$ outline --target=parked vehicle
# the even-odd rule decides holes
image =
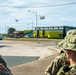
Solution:
[[[0,36],[0,40],[3,40],[3,36],[1,34]]]

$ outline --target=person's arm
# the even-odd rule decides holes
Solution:
[[[60,61],[61,63],[61,59],[60,56],[57,56],[52,62],[46,69],[44,74],[47,75],[55,75],[58,71],[61,65]]]
[[[65,64],[65,60],[66,56],[65,53],[62,53],[54,59],[51,64],[47,67],[45,71],[45,75],[56,75],[60,68]]]

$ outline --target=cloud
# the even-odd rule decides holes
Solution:
[[[11,26],[17,28],[17,30],[23,29],[23,30],[28,28],[27,25],[30,24],[30,25],[29,25],[31,29],[31,23],[33,22],[33,25],[35,28],[36,24],[36,15],[37,12],[38,18],[38,26],[50,26],[54,25],[52,26],[56,25],[54,26],[59,25],[72,25],[72,23],[74,27],[75,26],[76,18],[75,19],[76,15],[76,11],[75,9],[76,5],[70,5],[58,7],[46,7],[32,8],[34,7],[41,6],[45,6],[54,5],[68,3],[73,2],[76,0],[71,1],[73,0],[66,0],[68,1],[64,0],[59,1],[61,0],[1,0],[0,3],[0,5],[4,5],[9,7],[0,7],[0,25],[3,25],[0,27],[4,29],[5,24],[6,25]],[[45,16],[45,19],[44,20],[40,20],[39,17],[40,16]],[[28,10],[30,10],[36,12],[36,13],[31,12],[28,12]],[[20,20],[17,22],[15,22],[16,19]],[[22,26],[23,28],[20,27]]]

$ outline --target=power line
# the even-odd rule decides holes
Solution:
[[[61,4],[55,5],[43,6],[44,7],[53,7],[62,6],[71,5],[76,4],[76,2],[72,3]]]
[[[14,6],[4,5],[0,5],[0,7],[4,7],[17,8],[41,8],[50,7],[54,7],[63,6],[76,4],[76,2],[73,2],[71,3],[60,4],[54,5],[42,6],[32,6],[28,7],[22,6]]]

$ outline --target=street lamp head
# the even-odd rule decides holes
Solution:
[[[31,12],[36,14],[37,16],[37,12],[29,10],[27,11],[30,12]]]
[[[42,20],[45,19],[45,16],[40,16],[41,21]]]
[[[16,19],[15,22],[18,22],[20,20]]]
[[[27,11],[30,12],[30,10]]]

